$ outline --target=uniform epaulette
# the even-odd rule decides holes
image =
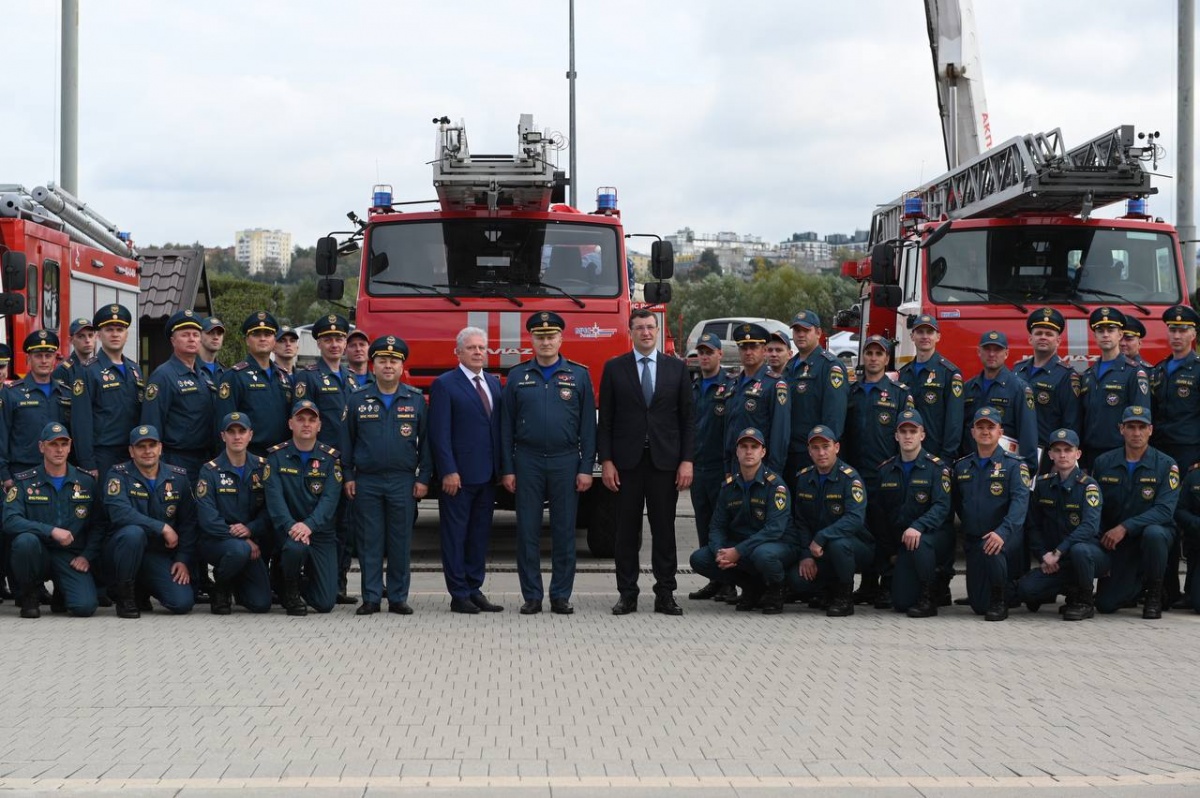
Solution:
[[[280,450],[286,447],[291,441],[284,441],[269,448],[267,453],[272,453]]]
[[[216,460],[211,460],[203,464],[203,467],[216,468],[218,467]]]
[[[114,465],[111,470],[115,471],[122,474],[128,474],[129,472],[128,468],[129,464],[128,462],[124,463],[119,463]]]
[[[317,372],[319,367],[318,364],[315,363],[300,367],[295,371]]]
[[[772,370],[769,367],[766,372],[766,376],[771,379],[783,379],[783,374]]]
[[[317,448],[324,453],[336,458],[340,456],[340,454],[338,450],[324,443],[318,442],[317,444]]]
[[[36,468],[32,469],[29,469],[13,475],[13,480],[22,480],[32,478],[36,471]]]
[[[839,358],[827,349],[822,349],[822,355],[826,360],[831,362],[835,362],[839,361]]]
[[[801,469],[798,473],[798,475],[808,474],[807,473],[813,470],[814,466],[806,466]]]
[[[897,460],[898,454],[888,458],[880,464],[880,467],[886,466],[893,463]]]
[[[232,366],[229,370],[234,371],[241,371],[246,369],[250,367],[249,364],[246,360],[243,360]]]
[[[258,455],[250,454],[249,457],[249,463],[254,467],[261,466],[266,464],[266,458]]]
[[[855,470],[851,467],[847,465],[843,465],[841,469],[840,469],[842,473],[851,476],[855,475]]]
[[[954,461],[955,465],[971,459],[977,456],[973,454],[969,454],[961,457]]]
[[[725,479],[725,483],[726,485],[731,484],[735,481],[733,475],[726,475]]]
[[[91,365],[97,362],[98,358],[94,355],[90,357],[85,361],[81,361],[80,364],[81,367],[86,367]]]
[[[765,481],[769,482],[773,482],[777,480],[778,476],[772,471],[768,470],[765,475]]]
[[[581,368],[586,371],[588,370],[587,365],[568,359],[563,358],[567,363]]]
[[[178,476],[187,476],[187,472],[185,468],[169,463],[162,463],[166,470]]]

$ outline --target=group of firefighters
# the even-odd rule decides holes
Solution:
[[[814,311],[801,311],[791,320],[792,341],[749,322],[734,331],[742,368],[730,374],[721,367],[722,341],[710,332],[698,341],[699,372],[693,380],[694,468],[691,490],[699,540],[690,565],[711,581],[688,598],[714,599],[775,615],[792,599],[843,617],[861,603],[927,618],[949,603],[959,539],[966,559],[966,598],[959,601],[991,621],[1023,603],[1033,611],[1065,594],[1063,618],[1076,621],[1141,603],[1144,619],[1171,608],[1200,608],[1200,578],[1178,584],[1179,563],[1200,535],[1200,363],[1194,350],[1200,315],[1178,305],[1161,316],[1172,355],[1151,367],[1136,355],[1146,326],[1113,307],[1098,307],[1088,318],[1101,357],[1080,375],[1057,355],[1066,322],[1052,307],[1035,310],[1026,321],[1033,355],[1009,369],[1006,334],[986,331],[979,341],[980,372],[970,379],[938,352],[939,322],[927,314],[909,319],[916,356],[891,379],[892,341],[875,335],[863,342],[861,372],[853,380],[841,361],[820,346],[821,325]],[[292,616],[358,602],[346,593],[352,539],[363,571],[361,615],[380,611],[386,559],[388,611],[406,615],[414,502],[426,495],[433,471],[427,404],[420,391],[401,382],[409,347],[396,335],[370,339],[333,314],[312,325],[321,359],[297,369],[295,333],[262,310],[241,325],[249,356],[227,370],[216,362],[226,329],[219,320],[183,310],[167,321],[173,355],[148,378],[123,353],[132,317],[127,307],[112,305],[71,324],[72,356],[59,364],[56,333],[36,330],[23,341],[29,373],[0,390],[0,475],[5,491],[0,570],[24,617],[39,617],[41,605],[84,617],[111,601],[120,617],[136,617],[153,605],[181,614],[205,600],[215,614],[229,614],[234,603],[265,613],[276,600]],[[588,370],[561,357],[556,346],[531,361],[526,381],[546,370],[580,406],[551,419],[542,405],[505,407],[505,448],[539,442],[573,454],[564,473],[513,474],[550,463],[501,450],[491,483],[546,485],[518,505],[518,516],[541,517],[543,497],[551,500],[552,530],[574,517],[556,506],[588,487],[595,450],[594,408]],[[556,540],[552,610],[567,613],[574,552],[560,549]],[[562,318],[542,312],[526,325],[538,342],[561,342]],[[519,557],[528,614],[541,608],[536,562]],[[501,396],[475,372],[481,407],[489,420]],[[474,584],[459,611],[498,611]],[[468,328],[463,334],[479,350],[485,332]],[[12,353],[0,344],[0,370],[6,373]]]

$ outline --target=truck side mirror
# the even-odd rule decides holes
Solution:
[[[318,239],[315,258],[315,270],[317,275],[325,277],[335,274],[337,262],[337,243],[335,238],[328,236]]]
[[[668,241],[654,241],[651,247],[651,273],[658,280],[666,280],[672,278],[674,271],[674,264],[673,245]]]
[[[672,286],[668,283],[660,282],[644,284],[643,293],[645,302],[652,304],[665,304],[670,302],[672,294]]]
[[[880,308],[886,308],[891,309],[898,308],[901,303],[902,295],[901,287],[894,285],[877,285],[872,287],[872,293],[871,300],[874,305]]]
[[[26,290],[26,255],[22,252],[8,251],[3,254],[2,259],[3,286],[5,290],[13,292]]]
[[[871,262],[871,282],[881,285],[891,285],[897,282],[894,266],[895,262],[895,254],[890,244],[878,244],[872,250],[870,258]]]
[[[317,282],[317,296],[318,300],[333,301],[341,300],[344,294],[344,281],[339,278],[323,278]]]
[[[0,316],[18,315],[24,312],[25,308],[25,298],[23,294],[17,293],[0,293]]]

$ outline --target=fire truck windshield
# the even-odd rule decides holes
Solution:
[[[530,296],[617,297],[621,289],[621,277],[624,271],[618,236],[612,226],[510,218],[506,219],[457,219],[389,223],[372,226],[367,234],[367,293],[376,296],[428,295],[444,292],[460,296],[497,295],[507,297]]]
[[[1064,225],[1029,226],[1021,225],[952,231],[927,251],[929,296],[937,304],[953,304],[1034,301],[1071,301],[1102,304],[1110,301],[1155,304],[1175,304],[1182,300],[1174,241],[1169,235],[1151,231]]]

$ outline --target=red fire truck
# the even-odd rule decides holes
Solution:
[[[85,316],[91,319],[97,307],[118,302],[136,311],[139,291],[138,262],[128,236],[69,193],[51,183],[28,192],[21,185],[0,185],[0,250],[3,260],[3,291],[0,295],[0,313],[5,321],[0,327],[0,339],[11,345],[15,353],[9,374],[25,374],[26,362],[20,347],[27,333],[41,329],[56,331],[61,341],[61,355],[69,354],[69,329],[71,318]],[[139,343],[138,315],[135,311],[126,354],[136,360]]]
[[[868,259],[843,264],[843,273],[863,283],[858,306],[838,314],[836,326],[895,339],[897,368],[915,356],[907,322],[919,314],[930,314],[939,320],[942,339],[939,350],[969,375],[980,368],[976,349],[981,333],[993,329],[1006,333],[1012,350],[1010,365],[1030,353],[1024,321],[1035,307],[1053,306],[1066,318],[1062,356],[1081,371],[1096,356],[1086,318],[1096,306],[1112,305],[1143,322],[1148,330],[1141,356],[1152,364],[1168,354],[1160,314],[1171,305],[1190,300],[1176,229],[1146,214],[1146,197],[1156,193],[1144,163],[1154,157],[1154,138],[1135,137],[1133,126],[1123,125],[1068,150],[1059,131],[1017,137],[983,153],[879,209],[872,218]],[[1126,215],[1111,219],[1092,217],[1094,209],[1126,201]]]
[[[358,229],[340,240],[331,235],[318,241],[317,262],[322,298],[340,299],[343,283],[332,276],[338,256],[361,250],[360,280],[354,322],[370,336],[398,334],[410,347],[405,380],[425,389],[436,376],[458,365],[453,350],[456,333],[468,325],[486,330],[490,341],[486,368],[504,378],[508,371],[534,354],[524,321],[535,311],[555,311],[566,320],[563,354],[591,369],[598,389],[600,368],[607,359],[632,349],[627,320],[632,307],[632,279],[615,188],[599,188],[595,211],[582,211],[562,203],[568,178],[554,167],[554,155],[561,142],[534,129],[532,115],[520,115],[517,155],[482,155],[469,152],[464,125],[437,118],[437,145],[432,169],[438,209],[406,212],[393,200],[390,186],[377,186],[366,221],[349,214]],[[589,548],[597,556],[612,555],[611,502],[598,479],[593,490],[582,499],[579,524],[587,526]],[[667,336],[664,304],[669,301],[674,258],[669,242],[653,242],[650,268],[656,281],[644,286],[645,302],[660,315],[660,328]],[[663,350],[671,352],[670,339],[663,337]]]

